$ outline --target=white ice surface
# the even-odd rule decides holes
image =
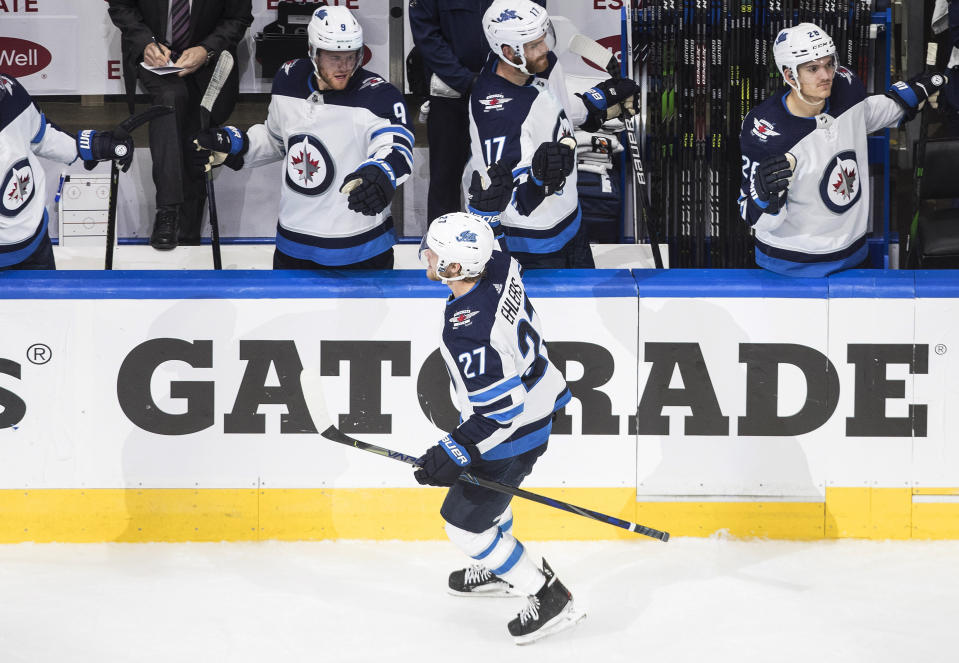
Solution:
[[[0,662],[12,662],[215,661],[271,663],[281,661],[510,662],[514,661],[600,663],[615,661],[711,662],[953,662],[959,660],[959,542],[771,542],[681,538],[671,541],[527,543],[532,554],[545,556],[589,617],[574,629],[521,648],[511,643],[504,625],[525,603],[524,599],[459,598],[445,594],[446,574],[465,561],[449,543],[358,542],[202,544],[24,544],[0,546]]]

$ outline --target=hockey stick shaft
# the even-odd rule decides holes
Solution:
[[[113,270],[114,247],[116,236],[116,231],[118,196],[118,188],[120,169],[115,159],[111,163],[110,197],[108,211],[105,261],[104,266],[105,270]],[[131,115],[114,128],[112,132],[115,140],[123,141],[131,134],[133,130],[145,123],[163,115],[173,112],[172,106],[155,105],[137,114]]]
[[[120,170],[117,162],[114,159],[111,163],[110,190],[110,195],[108,211],[105,257],[104,270],[113,270],[114,247],[116,234],[116,228],[118,196],[118,187]]]
[[[224,50],[219,54],[214,71],[201,102],[201,129],[209,128],[211,111],[220,92],[234,65],[233,55],[229,52]],[[211,228],[211,240],[214,269],[218,270],[222,269],[218,220],[214,189],[212,178],[212,168],[205,173],[206,190]]]
[[[668,533],[651,528],[568,503],[504,484],[484,479],[467,472],[459,476],[460,481],[473,484],[498,492],[522,498],[571,513],[602,522],[666,542],[670,538]],[[334,426],[330,425],[319,433],[326,439],[358,449],[403,462],[409,465],[418,466],[417,458],[403,453],[358,440],[345,434]]]
[[[913,263],[915,256],[921,200],[922,187],[921,182],[923,175],[929,121],[928,112],[925,108],[920,120],[920,130],[915,152],[915,188],[914,192],[915,202],[915,210],[907,238],[907,245],[905,267],[910,268],[914,267]],[[925,67],[927,73],[935,66],[938,52],[938,44],[931,42],[927,44]]]
[[[344,433],[329,421],[320,377],[314,371],[304,371],[301,378],[303,393],[314,421],[322,437],[335,442],[402,462],[414,466],[420,465],[416,457],[359,440]],[[508,485],[484,479],[467,472],[460,475],[459,480],[498,492],[522,498],[584,517],[602,522],[665,542],[669,540],[669,533],[618,518]]]
[[[658,234],[654,228],[655,224],[649,209],[649,203],[646,194],[645,173],[636,135],[638,128],[634,115],[626,120],[627,143],[637,191],[637,198],[641,199],[641,207],[634,213],[644,215],[652,249],[655,267],[662,268],[663,263],[658,240]],[[619,65],[615,57],[609,50],[587,37],[577,34],[570,41],[568,50],[604,68],[613,78],[621,77]],[[632,56],[625,47],[622,54],[623,58]],[[621,10],[625,13],[625,7]]]

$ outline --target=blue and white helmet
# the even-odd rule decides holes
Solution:
[[[309,50],[309,56],[317,69],[316,58],[319,51],[345,52],[356,52],[357,58],[356,69],[362,61],[362,50],[364,45],[363,30],[348,8],[339,6],[322,6],[315,11],[307,27]]]
[[[524,74],[531,75],[527,68],[523,45],[546,35],[549,49],[555,48],[555,33],[547,12],[544,8],[530,0],[496,0],[486,11],[483,17],[484,33],[493,52],[505,62],[520,69]],[[510,46],[520,59],[520,64],[510,61],[503,53],[502,46]]]
[[[476,277],[482,274],[492,254],[495,241],[493,231],[484,218],[465,212],[452,212],[434,219],[420,245],[420,261],[425,262],[423,254],[427,248],[433,251],[437,256],[436,273],[445,282]],[[460,274],[450,278],[445,277],[446,268],[455,263],[461,266]]]
[[[773,44],[773,54],[779,73],[783,75],[786,83],[791,87],[798,90],[798,78],[797,69],[799,65],[828,56],[833,56],[836,68],[839,64],[835,44],[829,35],[814,23],[801,23],[794,26],[786,28],[780,31]],[[791,72],[793,79],[793,83],[786,75],[787,70]]]

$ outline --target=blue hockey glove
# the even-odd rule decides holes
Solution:
[[[927,100],[933,108],[938,108],[938,97],[940,90],[946,86],[948,79],[944,74],[936,72],[931,74],[924,74],[906,81],[900,81],[892,85],[885,95],[896,101],[904,109],[904,121],[912,120],[918,112],[922,110]]]
[[[514,182],[511,171],[499,162],[495,162],[487,169],[486,174],[490,181],[489,186],[483,189],[483,179],[479,171],[474,171],[468,193],[468,211],[479,216],[494,217],[502,213],[510,203],[514,187]]]
[[[451,435],[447,435],[436,444],[428,449],[425,454],[418,459],[419,468],[414,471],[414,477],[419,484],[435,486],[452,486],[461,474],[470,466],[474,459],[478,459],[480,455],[478,448],[472,444],[458,444]]]
[[[587,111],[587,120],[580,126],[584,131],[595,132],[608,120],[620,117],[625,119],[635,114],[640,106],[638,96],[641,92],[640,85],[629,79],[608,79],[581,94],[576,94],[583,102]]]
[[[193,142],[196,147],[196,151],[189,155],[193,172],[199,174],[210,170],[221,165],[225,165],[235,170],[242,168],[243,162],[243,157],[249,149],[249,142],[245,132],[233,126],[227,126],[222,128],[211,128],[203,130],[194,136]]]
[[[545,196],[552,195],[563,188],[567,176],[571,174],[575,165],[575,153],[570,144],[575,145],[575,140],[569,137],[564,137],[560,142],[550,142],[542,143],[534,153],[531,164],[531,173],[534,184],[541,187]]]
[[[342,193],[348,194],[348,206],[350,210],[364,215],[373,216],[380,213],[389,205],[393,198],[396,190],[395,179],[389,165],[381,161],[367,163],[345,177],[340,189]]]
[[[85,169],[90,170],[94,168],[97,162],[105,160],[116,160],[122,172],[126,172],[132,163],[134,146],[132,138],[128,136],[122,140],[117,140],[111,131],[81,130],[78,134],[76,140],[78,154],[83,162]]]
[[[784,154],[767,157],[761,160],[752,173],[750,185],[750,193],[754,203],[767,214],[777,215],[786,199],[788,187],[792,179],[795,166],[795,158],[790,154]]]

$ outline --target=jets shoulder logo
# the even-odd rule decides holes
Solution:
[[[836,74],[843,77],[848,83],[852,83],[852,72],[848,69],[842,66],[841,66],[836,69]]]
[[[291,70],[296,61],[297,60],[289,60],[282,65],[282,69],[285,75],[289,76]]]
[[[0,90],[5,91],[6,94],[13,96],[14,92],[13,81],[5,76],[0,75]]]
[[[372,76],[365,79],[361,85],[359,89],[374,88],[386,82],[384,79],[378,76]]]
[[[452,317],[448,320],[452,325],[454,329],[456,329],[462,326],[468,326],[472,324],[472,318],[479,314],[479,311],[474,311],[467,309],[453,313]]]
[[[482,112],[499,111],[503,110],[504,105],[513,100],[501,94],[497,93],[488,96],[482,99],[479,99],[479,103],[484,107]]]
[[[781,133],[774,131],[774,125],[766,120],[758,118],[753,118],[754,126],[751,132],[754,136],[758,137],[762,142],[766,142],[771,137],[779,136]]]
[[[22,208],[28,204],[33,197],[35,192],[33,172],[28,160],[24,158],[13,164],[4,177],[2,184],[2,201],[0,201],[0,214],[7,217],[16,216]]]
[[[856,154],[853,150],[847,150],[835,155],[825,167],[820,183],[820,193],[824,203],[833,212],[839,214],[845,211],[859,200],[861,193],[861,181]]]
[[[290,137],[287,142],[286,167],[285,181],[290,188],[303,195],[314,196],[322,194],[329,188],[334,176],[334,165],[329,153],[321,141],[315,136],[308,134],[297,134]]]

